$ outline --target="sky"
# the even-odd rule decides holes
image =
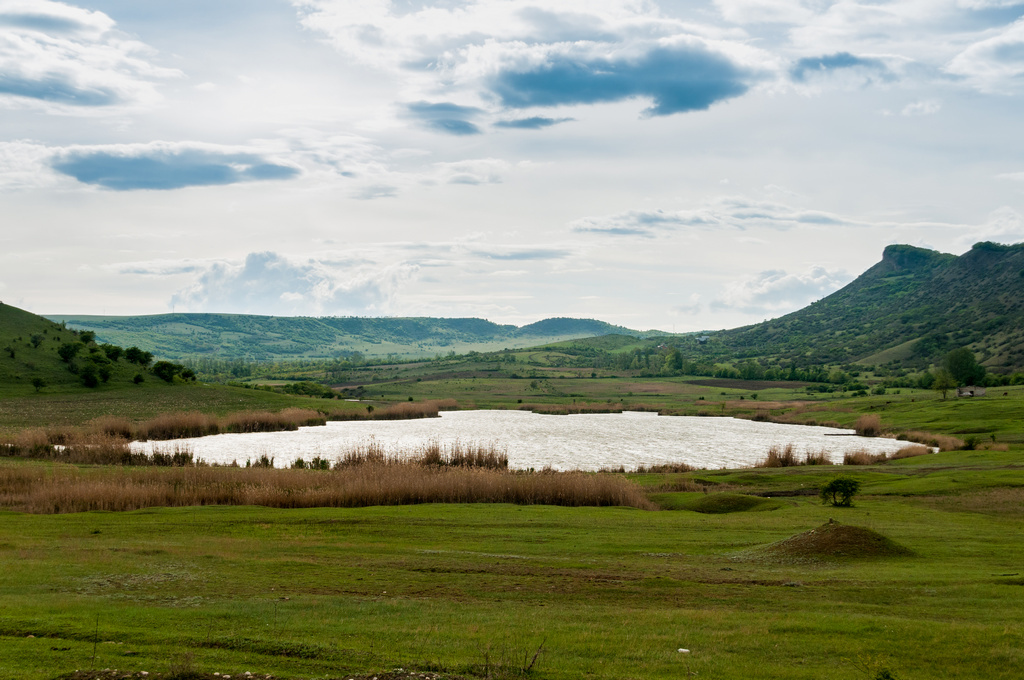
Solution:
[[[203,0],[0,1],[0,300],[42,314],[153,314],[177,311],[294,315],[478,317],[520,325],[555,316],[596,318],[640,330],[693,331],[731,328],[783,315],[835,291],[880,260],[885,245],[903,243],[959,254],[978,241],[1024,242],[1024,0]]]

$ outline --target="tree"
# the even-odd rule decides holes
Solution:
[[[64,343],[57,349],[59,357],[66,363],[70,363],[73,358],[77,355],[80,350],[84,348],[84,344],[77,342],[72,342],[68,343]]]
[[[946,355],[943,362],[943,366],[956,382],[956,386],[973,385],[984,385],[985,373],[985,368],[978,363],[973,353],[967,348],[954,349]]]
[[[123,349],[119,346],[111,344],[102,344],[100,347],[110,361],[117,361],[120,357],[123,351]]]
[[[124,354],[127,361],[143,366],[147,366],[153,359],[153,354],[150,352],[142,350],[134,346],[126,349]]]
[[[96,368],[94,364],[86,364],[81,370],[79,374],[83,384],[87,387],[93,388],[98,386],[99,382]]]
[[[36,391],[39,392],[42,388],[46,386],[46,382],[43,378],[39,377],[34,377],[31,382]]]
[[[935,374],[934,380],[932,382],[932,389],[934,389],[942,394],[942,399],[945,400],[948,391],[957,387],[957,382],[947,369],[939,369]]]
[[[851,507],[853,498],[859,492],[860,486],[860,482],[849,477],[840,476],[835,478],[820,489],[820,497],[823,504],[831,503],[831,505],[839,507]]]
[[[183,366],[167,361],[160,361],[152,366],[153,373],[166,382],[172,382],[175,375],[179,374],[184,368]]]
[[[144,383],[144,376],[140,373],[135,375],[133,379],[133,383],[137,385],[142,383],[143,381]]]

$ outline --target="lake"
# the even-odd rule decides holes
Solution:
[[[892,453],[907,444],[892,439],[857,437],[852,430],[761,422],[721,417],[658,416],[654,413],[628,412],[613,414],[545,415],[524,411],[480,410],[443,412],[441,417],[415,420],[329,422],[326,426],[306,427],[290,432],[214,435],[209,437],[132,444],[135,451],[167,450],[179,444],[187,445],[196,457],[210,463],[255,460],[264,455],[273,458],[277,467],[289,467],[297,457],[309,460],[317,456],[334,461],[341,454],[373,441],[394,453],[416,451],[430,441],[493,444],[508,455],[511,469],[543,468],[593,470],[606,467],[633,469],[640,465],[682,462],[700,468],[732,468],[750,466],[764,458],[769,446],[793,444],[799,454],[824,451],[833,462],[841,463],[845,452],[857,450]]]

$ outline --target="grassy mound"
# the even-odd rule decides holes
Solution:
[[[819,527],[770,545],[758,551],[761,556],[771,559],[790,561],[811,561],[827,559],[847,559],[906,556],[913,554],[909,549],[874,531],[866,528],[846,525],[831,520]]]
[[[776,500],[740,494],[728,493],[715,493],[711,494],[695,493],[666,493],[650,495],[651,500],[664,510],[685,510],[708,514],[721,514],[742,512],[776,510],[783,504]]]

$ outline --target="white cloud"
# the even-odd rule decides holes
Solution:
[[[783,270],[768,270],[730,283],[711,304],[712,309],[734,309],[753,314],[761,313],[774,315],[794,310],[835,291],[853,279],[843,271],[830,271],[820,266],[813,266],[801,274],[791,274]]]
[[[966,250],[976,243],[984,241],[991,241],[1006,244],[1011,244],[1024,242],[1024,215],[1011,207],[1003,207],[992,212],[986,222],[980,225],[965,227],[956,242],[961,249]]]
[[[569,226],[574,231],[613,235],[629,235],[652,236],[664,232],[697,229],[744,229],[753,228],[788,229],[801,225],[853,225],[857,222],[838,215],[819,211],[797,209],[777,202],[751,200],[740,197],[721,197],[698,208],[672,211],[654,210],[635,210],[606,216],[588,217],[573,221]]]
[[[182,75],[177,70],[159,67],[150,62],[154,51],[144,44],[117,33],[113,20],[105,14],[50,0],[0,0],[0,105],[11,107],[32,107],[55,113],[76,114],[153,105],[161,99],[153,82]]]
[[[901,115],[908,117],[923,116],[936,114],[941,110],[942,106],[940,102],[932,100],[926,100],[911,103],[905,106],[901,111]]]
[[[436,98],[438,92],[462,92],[474,100],[464,105],[494,105],[496,93],[489,91],[495,78],[507,72],[543,71],[555,63],[572,63],[582,67],[576,77],[585,79],[591,64],[607,73],[610,64],[623,69],[634,66],[654,50],[690,50],[701,55],[714,55],[755,80],[779,67],[779,59],[749,43],[747,34],[670,18],[647,0],[565,0],[552,9],[551,3],[514,0],[472,0],[449,6],[427,6],[403,12],[396,3],[385,0],[368,0],[358,3],[341,0],[292,0],[308,29],[327,35],[333,46],[345,55],[402,77],[407,100]],[[561,103],[580,103],[602,86],[595,82]],[[641,89],[646,78],[626,77]],[[591,101],[609,101],[607,91]],[[620,92],[618,99],[634,96]],[[674,71],[663,68],[663,77]],[[506,92],[497,99],[508,99]]]
[[[50,168],[48,162],[54,152],[44,145],[27,141],[16,141],[14,142],[0,142],[0,189],[9,190],[36,188],[51,185],[59,181],[57,173]]]
[[[947,73],[966,77],[981,90],[991,92],[1017,91],[1020,86],[1019,81],[1024,72],[1024,18],[1010,25],[1001,29],[994,35],[978,41],[966,48],[950,61],[946,68]]]
[[[394,297],[401,287],[416,275],[417,267],[407,264],[384,266],[341,266],[314,259],[293,261],[275,252],[249,253],[244,262],[218,262],[208,266],[190,286],[174,295],[171,301],[172,306],[193,311],[221,311],[228,309],[243,313],[282,315],[384,315],[390,311]]]
[[[464,184],[473,185],[502,183],[503,175],[511,167],[509,163],[500,159],[488,158],[453,162],[434,163],[431,180],[449,184]]]

